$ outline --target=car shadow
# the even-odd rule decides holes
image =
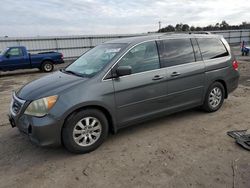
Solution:
[[[135,132],[146,131],[152,128],[152,127],[157,128],[164,126],[166,126],[168,121],[174,122],[175,120],[182,119],[187,119],[190,117],[198,115],[204,115],[208,114],[206,113],[202,110],[198,108],[192,108],[194,109],[184,110],[186,111],[177,112],[172,114],[159,117],[143,122],[133,125],[129,126],[119,129],[117,133],[115,134],[111,134],[110,137],[114,138],[122,136],[122,137]]]

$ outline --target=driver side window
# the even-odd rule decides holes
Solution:
[[[151,42],[147,42],[140,44],[136,46],[132,49],[119,61],[118,66],[131,66],[132,70],[132,74],[141,72],[148,71],[161,68],[160,67],[158,53],[155,40]]]
[[[22,51],[20,48],[12,48],[7,52],[6,56],[7,55],[11,57],[16,57],[23,56]]]

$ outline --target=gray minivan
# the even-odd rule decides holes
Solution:
[[[239,79],[238,64],[227,43],[223,37],[209,34],[171,34],[165,35],[136,37],[120,39],[106,42],[88,51],[66,68],[31,82],[13,94],[12,101],[10,107],[9,119],[12,127],[18,126],[19,130],[27,134],[33,142],[42,146],[63,144],[70,152],[81,153],[89,152],[99,147],[109,133],[130,125],[135,124],[157,117],[199,106],[208,112],[213,112],[219,109],[230,92],[237,88]]]

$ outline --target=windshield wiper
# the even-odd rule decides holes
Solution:
[[[81,74],[70,70],[62,69],[61,69],[61,72],[67,73],[81,77],[85,77]]]

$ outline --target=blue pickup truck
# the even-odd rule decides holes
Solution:
[[[37,68],[45,72],[49,72],[53,71],[54,67],[54,64],[59,64],[64,62],[63,58],[63,54],[56,52],[47,52],[35,54],[31,54],[27,52],[27,49],[23,46],[19,46],[15,47],[11,47],[7,48],[2,52],[0,54],[0,71],[10,71],[20,69],[28,69]]]
[[[241,48],[242,56],[246,55],[247,56],[248,56],[250,51],[250,47],[248,46],[246,46],[246,42],[244,40],[241,44]]]

